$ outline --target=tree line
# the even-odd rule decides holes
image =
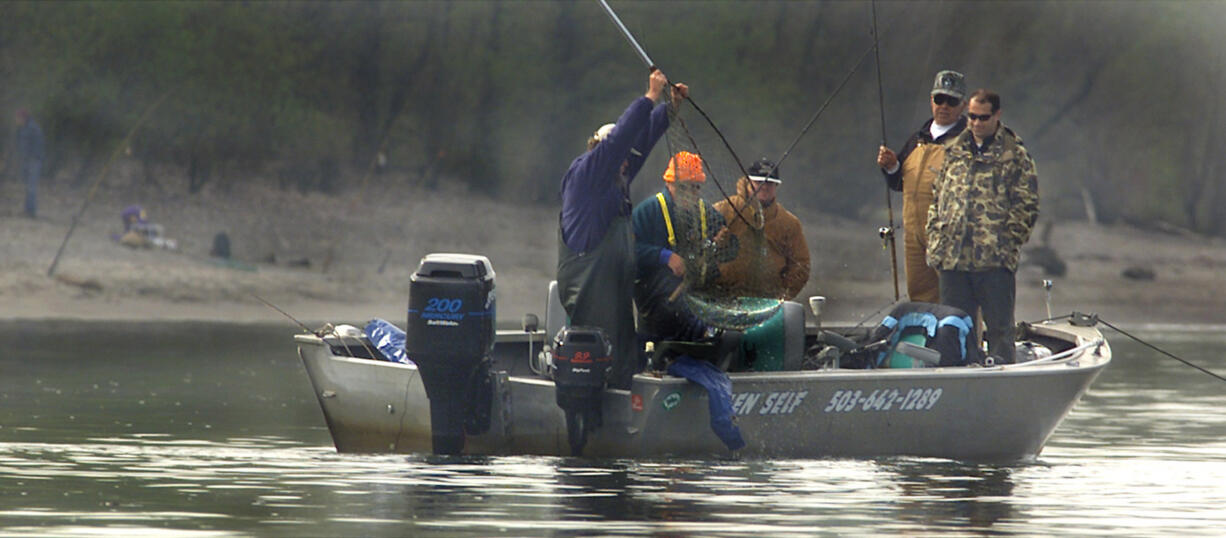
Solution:
[[[0,4],[0,104],[30,109],[47,134],[53,180],[85,186],[143,113],[151,117],[132,137],[127,150],[150,172],[168,168],[186,175],[191,192],[228,181],[261,181],[287,188],[332,191],[372,183],[433,187],[448,180],[511,202],[554,202],[559,177],[593,128],[612,119],[645,87],[646,69],[595,1],[455,2],[200,2],[9,2]],[[1166,223],[1212,235],[1226,235],[1226,149],[1213,130],[1223,123],[1224,39],[1214,26],[1226,16],[1226,5],[1218,2],[877,2],[884,110],[879,110],[869,2],[613,2],[613,6],[653,59],[674,80],[685,81],[743,158],[779,155],[823,102],[831,102],[786,162],[787,194],[798,205],[860,218],[883,211],[881,180],[873,165],[883,111],[888,142],[896,147],[928,117],[927,96],[934,72],[948,67],[966,73],[970,87],[990,87],[1003,95],[1004,121],[1022,136],[1038,162],[1045,216]],[[656,151],[646,169],[663,169],[663,157]]]

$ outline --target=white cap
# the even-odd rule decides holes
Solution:
[[[602,126],[595,131],[592,138],[597,142],[603,141],[613,130],[616,124],[613,123],[609,123]]]

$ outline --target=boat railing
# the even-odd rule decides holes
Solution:
[[[1003,365],[1010,369],[1024,368],[1036,366],[1049,365],[1072,362],[1079,357],[1082,353],[1091,348],[1096,348],[1105,344],[1105,339],[1101,338],[1097,338],[1050,356],[1022,363],[1007,365]]]

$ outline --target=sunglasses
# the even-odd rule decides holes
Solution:
[[[961,103],[961,99],[959,98],[943,94],[937,94],[932,96],[933,103],[937,105],[947,105],[951,107],[956,107]]]
[[[970,113],[968,111],[967,115],[970,120],[979,121],[987,121],[994,115],[990,114],[985,114],[981,115]]]

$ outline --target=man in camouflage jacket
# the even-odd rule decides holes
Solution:
[[[1002,363],[1014,363],[1014,330],[1015,276],[1021,247],[1028,239],[1039,212],[1039,196],[1034,162],[1018,136],[1000,122],[1000,97],[993,92],[978,89],[970,98],[968,105],[969,126],[947,148],[943,171],[934,183],[934,197],[927,219],[927,263],[939,272],[941,303],[972,313],[980,312],[985,327],[989,353]]]

